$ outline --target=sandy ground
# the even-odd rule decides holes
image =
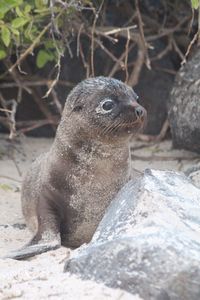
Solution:
[[[0,259],[0,299],[85,299],[139,299],[139,298],[119,290],[113,290],[98,284],[91,282],[84,282],[79,279],[62,272],[65,261],[70,252],[65,248],[64,248],[44,254],[26,261],[16,261],[8,259]],[[16,249],[23,245],[30,239],[31,235],[27,229],[21,212],[20,201],[20,192],[22,175],[27,169],[30,164],[39,154],[48,150],[52,143],[52,139],[36,138],[31,138],[23,137],[14,142],[9,141],[7,136],[0,134],[0,257],[12,250]],[[148,168],[165,169],[183,171],[200,163],[200,156],[187,151],[173,150],[171,141],[166,141],[156,145],[152,145],[142,142],[133,141],[131,148],[132,160],[132,167],[141,170]]]

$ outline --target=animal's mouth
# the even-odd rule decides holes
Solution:
[[[103,134],[106,135],[104,134],[119,133],[127,134],[136,133],[142,131],[145,125],[146,121],[146,119],[144,118],[138,118],[134,120],[125,121],[121,121],[115,122],[109,126],[105,128],[104,127]]]
[[[140,130],[144,129],[144,128],[146,124],[146,117],[144,116],[142,117],[135,119],[137,120],[132,121],[122,122],[119,126],[119,128],[132,130],[136,131],[140,131]]]
[[[128,122],[121,123],[119,127],[124,128],[130,128],[128,127],[133,128],[143,127],[145,122],[144,121],[144,120],[139,119],[131,122],[130,121]]]

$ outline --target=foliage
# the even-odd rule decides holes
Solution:
[[[33,42],[37,41],[32,50],[37,46],[41,46],[37,54],[36,61],[37,67],[40,68],[44,67],[47,62],[52,61],[57,61],[60,55],[63,51],[63,43],[61,29],[63,26],[64,19],[71,17],[80,7],[81,1],[70,1],[69,5],[67,1],[60,1],[53,5],[57,1],[47,0],[0,0],[0,61],[14,53],[20,54],[30,47]],[[41,32],[43,33],[41,37]]]
[[[198,0],[191,0],[192,8],[197,9],[198,9],[200,5],[200,1]]]
[[[0,89],[0,124],[10,132],[10,139],[17,134],[26,133],[47,125],[54,133],[63,109],[64,100],[71,89],[77,82],[86,77],[102,75],[119,78],[134,87],[138,84],[143,68],[157,69],[157,62],[174,53],[178,63],[172,65],[172,71],[163,67],[163,72],[175,73],[181,60],[185,61],[196,36],[197,13],[192,14],[191,5],[191,0],[171,0],[149,1],[129,0],[125,1],[117,0],[33,0],[0,0]],[[62,64],[60,60],[65,48],[66,52]],[[193,7],[197,7],[197,3],[193,2]],[[35,65],[41,69],[46,66],[43,70],[38,70]]]

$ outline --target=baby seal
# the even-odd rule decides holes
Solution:
[[[73,248],[90,241],[95,230],[102,218],[106,209],[118,191],[130,178],[129,141],[132,134],[136,133],[143,127],[146,117],[146,111],[138,102],[138,97],[130,87],[118,80],[104,77],[85,79],[73,89],[67,98],[60,123],[58,127],[54,142],[49,152],[40,156],[32,165],[23,182],[21,199],[23,213],[28,226],[34,234],[33,239],[23,248],[12,253],[7,257],[21,259],[57,248],[62,245]]]

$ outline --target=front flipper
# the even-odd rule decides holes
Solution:
[[[9,258],[19,260],[28,258],[48,251],[58,249],[61,245],[61,241],[60,228],[62,216],[62,207],[59,206],[60,194],[57,192],[46,189],[43,192],[42,197],[38,203],[37,209],[38,229],[36,234],[29,243],[20,249],[11,252],[3,258]]]
[[[27,246],[24,247],[15,251],[12,251],[6,256],[2,258],[8,258],[12,259],[21,260],[32,257],[39,254],[52,250],[58,249],[61,246],[60,243],[54,243],[51,242],[47,243],[43,243]]]

